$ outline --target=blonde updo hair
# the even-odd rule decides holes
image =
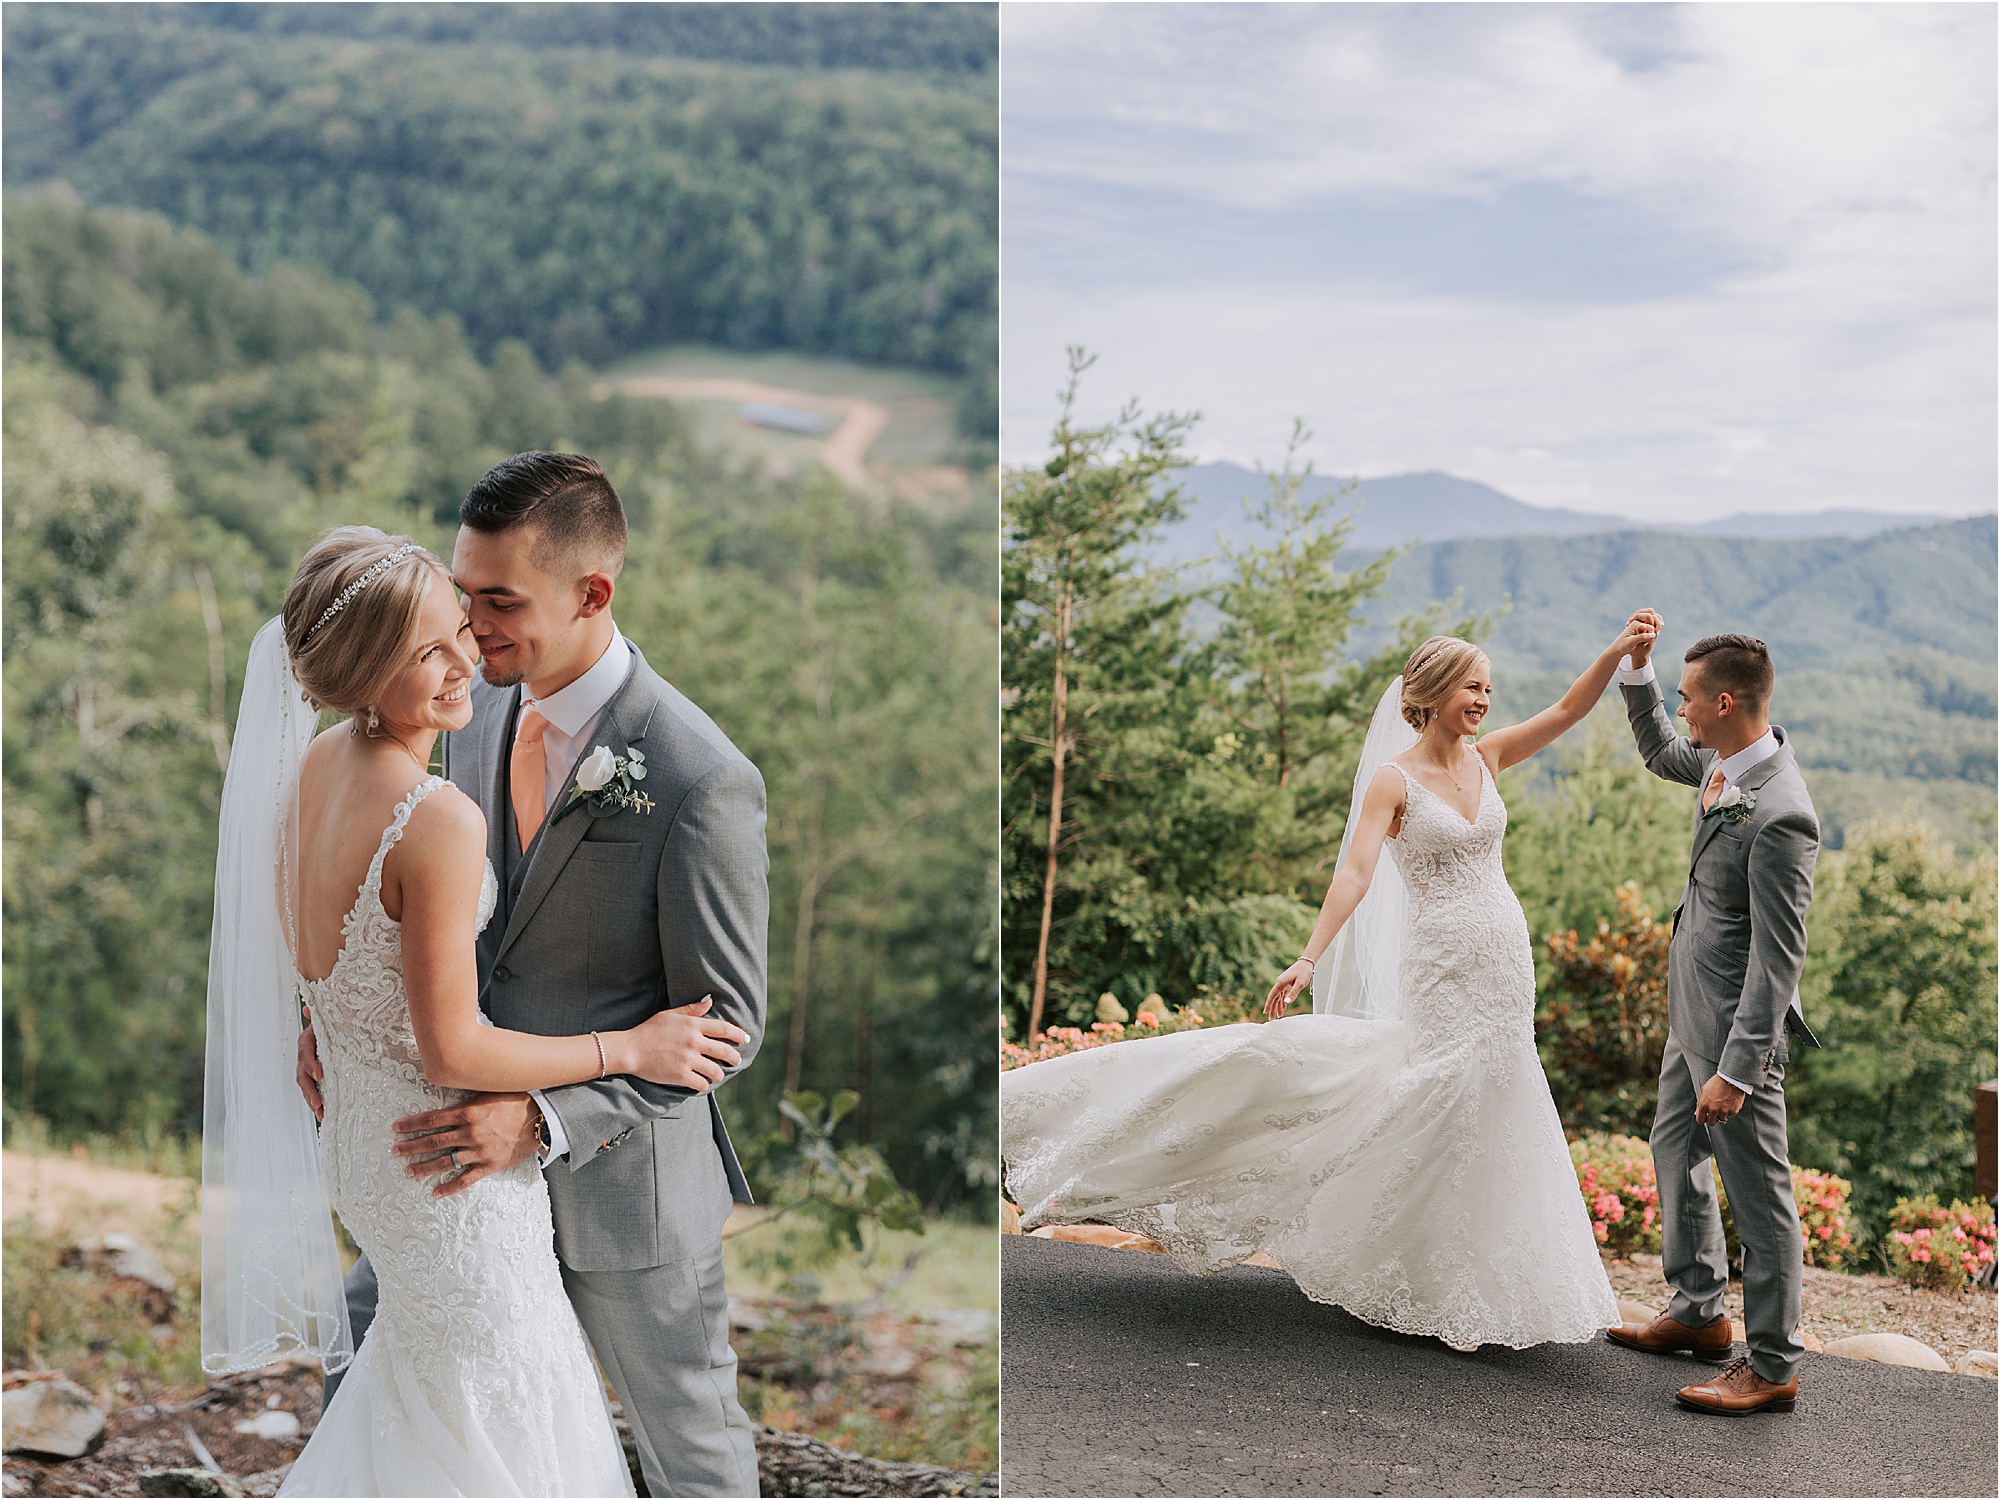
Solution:
[[[305,554],[288,589],[282,610],[283,628],[294,675],[314,707],[351,716],[366,712],[404,664],[432,577],[445,571],[435,556],[405,536],[392,536],[370,526],[344,526],[331,529]],[[346,590],[375,567],[406,547],[410,549],[346,600],[331,617],[318,624]]]
[[[1408,658],[1402,673],[1401,712],[1406,721],[1421,734],[1435,715],[1437,709],[1462,682],[1474,663],[1484,658],[1484,653],[1472,643],[1454,636],[1433,636],[1424,641]]]

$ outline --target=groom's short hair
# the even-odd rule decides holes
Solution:
[[[1775,677],[1767,646],[1761,640],[1742,634],[1721,634],[1703,638],[1688,648],[1683,659],[1690,665],[1699,662],[1700,682],[1710,695],[1729,693],[1752,712],[1761,713],[1768,707]]]
[[[461,524],[489,535],[529,525],[537,531],[536,562],[554,572],[570,566],[580,573],[601,571],[615,578],[623,567],[628,531],[623,503],[597,463],[586,455],[527,451],[498,464],[470,489],[460,507]]]

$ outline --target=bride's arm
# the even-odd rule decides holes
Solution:
[[[1402,776],[1394,767],[1385,765],[1377,772],[1366,790],[1347,860],[1333,878],[1301,958],[1284,970],[1270,991],[1265,1005],[1266,1017],[1280,1017],[1297,994],[1311,985],[1317,961],[1323,956],[1367,892],[1387,837],[1403,810],[1407,790]]]
[[[479,1023],[475,934],[486,847],[485,820],[474,802],[450,786],[427,797],[412,815],[404,836],[385,862],[383,889],[400,895],[402,956],[412,1025],[427,1081],[436,1086],[495,1093],[547,1089],[613,1074],[629,1074],[657,1082],[683,1083],[689,1067],[686,1044],[663,1012],[634,1029],[563,1037],[504,1030]]]
[[[1649,646],[1655,633],[1651,625],[1635,617],[1554,705],[1523,722],[1487,733],[1475,745],[1495,774],[1534,755],[1587,717],[1615,676],[1622,657],[1643,645]]]

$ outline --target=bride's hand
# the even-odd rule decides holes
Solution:
[[[1635,668],[1646,665],[1662,624],[1660,616],[1652,609],[1641,609],[1633,614],[1609,649],[1607,654],[1629,655]]]
[[[741,1065],[739,1046],[748,1041],[748,1034],[729,1021],[709,1014],[713,1000],[706,996],[698,1002],[657,1012],[636,1028],[607,1036],[608,1041],[615,1036],[617,1057],[611,1059],[607,1071],[628,1073],[655,1083],[703,1092],[724,1080],[726,1069]]]
[[[1264,1008],[1267,1019],[1275,1019],[1282,1016],[1297,995],[1311,986],[1315,965],[1302,958],[1297,960],[1280,975],[1268,994]]]

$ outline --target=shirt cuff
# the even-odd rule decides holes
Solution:
[[[1642,685],[1654,682],[1656,678],[1656,673],[1650,660],[1643,666],[1636,668],[1632,667],[1631,658],[1629,654],[1620,659],[1619,678],[1622,685]]]
[[[1715,1076],[1730,1084],[1746,1095],[1750,1095],[1754,1092],[1751,1088],[1735,1079],[1718,1071]]]
[[[550,1143],[548,1150],[538,1154],[538,1165],[545,1167],[566,1155],[569,1149],[566,1132],[560,1118],[549,1106],[545,1095],[540,1090],[530,1090],[529,1094],[540,1110],[547,1127]]]

